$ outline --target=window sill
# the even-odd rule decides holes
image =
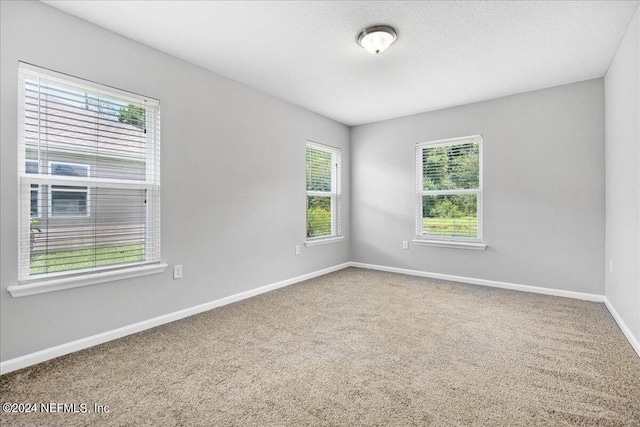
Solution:
[[[344,236],[334,236],[336,237],[320,238],[306,241],[304,246],[308,247],[326,244],[337,242],[344,240]]]
[[[479,250],[485,250],[488,245],[481,243],[461,242],[449,241],[427,240],[415,239],[411,241],[415,245],[427,246],[440,247],[460,249]]]
[[[14,298],[21,297],[79,287],[114,281],[153,274],[162,273],[168,265],[164,263],[157,264],[138,266],[122,269],[99,272],[78,276],[32,282],[25,284],[9,286],[7,289]]]

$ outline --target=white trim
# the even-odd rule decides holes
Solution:
[[[460,276],[399,268],[355,262],[351,262],[351,266],[356,267],[422,277],[480,285],[527,292],[557,296],[596,302],[604,302],[604,296],[600,295],[548,288],[504,282]]]
[[[31,64],[23,61],[19,61],[19,72],[27,73],[33,77],[37,78],[41,76],[51,81],[57,81],[66,85],[72,84],[80,90],[106,92],[113,97],[117,98],[122,101],[142,106],[146,106],[155,107],[159,105],[160,101],[151,97],[99,83],[89,80],[80,78],[67,74]]]
[[[114,270],[100,271],[94,273],[48,280],[43,280],[25,284],[11,285],[7,289],[13,297],[21,297],[91,285],[119,280],[153,274],[162,273],[168,265],[165,263],[145,265]]]
[[[333,237],[321,238],[315,238],[311,240],[307,240],[304,244],[306,247],[310,247],[320,245],[332,243],[337,242],[344,240],[344,236],[331,236]]]
[[[350,263],[348,262],[254,289],[218,299],[213,301],[143,321],[60,345],[11,359],[0,363],[0,374],[4,374],[49,360],[58,357],[94,346],[184,318],[261,294],[349,267]]]
[[[443,247],[450,248],[462,249],[479,250],[485,251],[488,245],[480,243],[457,241],[447,241],[429,240],[415,239],[411,241],[414,245],[425,246]]]
[[[636,353],[640,358],[640,341],[633,334],[612,304],[605,295],[604,300],[605,305],[618,325],[625,336]]]
[[[335,193],[328,191],[323,191],[307,190],[307,196],[310,197],[328,197],[326,198],[334,197]]]
[[[329,152],[333,151],[340,150],[340,148],[325,144],[317,142],[310,140],[306,140],[307,146],[311,146],[315,149],[325,151],[329,151]]]
[[[482,133],[477,135],[473,135],[462,137],[458,137],[438,140],[428,141],[417,143],[416,146],[446,146],[463,142],[482,142],[483,138]]]

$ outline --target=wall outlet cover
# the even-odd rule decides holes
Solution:
[[[182,265],[175,265],[173,271],[173,278],[176,279],[182,278]]]

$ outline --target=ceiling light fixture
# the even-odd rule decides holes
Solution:
[[[390,45],[394,43],[397,38],[396,30],[392,27],[387,25],[376,25],[364,29],[359,33],[358,42],[364,49],[374,54],[378,54],[386,50]]]

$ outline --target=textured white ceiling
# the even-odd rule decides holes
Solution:
[[[604,76],[638,3],[634,1],[521,1],[517,2],[409,1],[73,1],[44,1],[49,5],[202,67],[348,125],[355,125],[449,107]],[[356,43],[357,34],[364,27],[380,23],[395,26],[399,38],[389,50],[377,56],[371,55]]]

